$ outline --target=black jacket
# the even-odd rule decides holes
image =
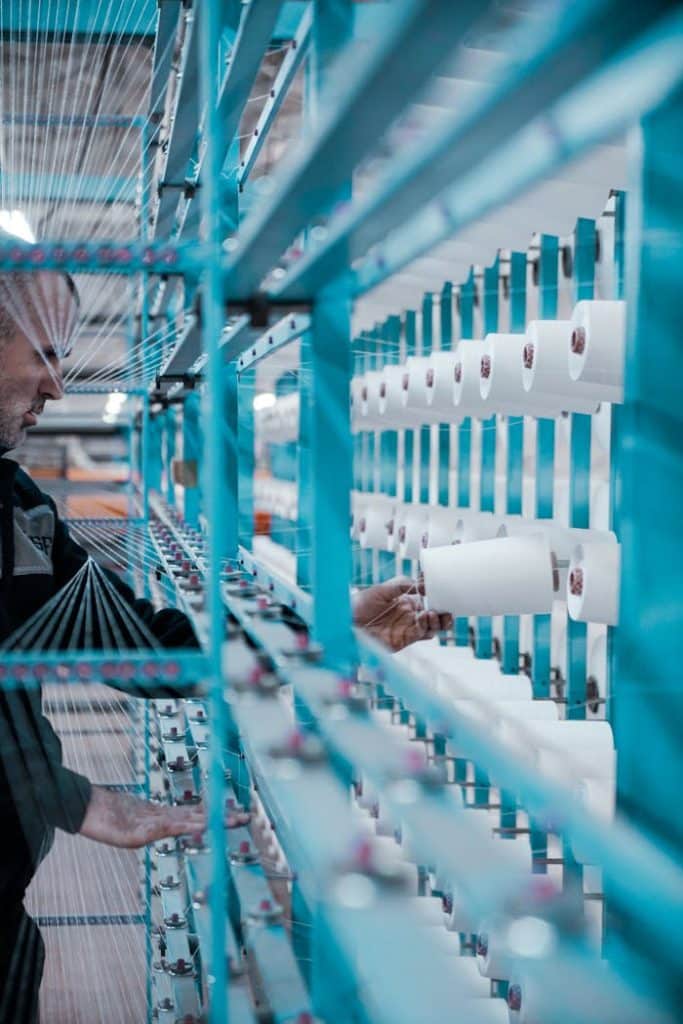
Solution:
[[[90,799],[91,785],[87,779],[62,765],[61,743],[42,711],[41,689],[3,690],[0,678],[0,891],[0,898],[5,904],[19,902],[42,857],[50,847],[55,827],[74,833],[80,829]],[[76,575],[87,560],[87,553],[70,536],[53,503],[13,461],[0,456],[0,645]],[[148,601],[138,599],[116,574],[107,574],[111,583],[152,633],[166,647],[198,646],[188,619],[177,610],[167,609],[157,613]]]

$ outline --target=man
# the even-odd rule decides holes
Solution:
[[[0,922],[0,1022],[35,1022],[43,955],[41,935],[22,907],[25,889],[50,846],[55,827],[114,846],[137,848],[162,838],[203,831],[205,824],[204,808],[160,805],[99,787],[62,765],[60,742],[42,712],[39,688],[20,691],[0,690],[0,812],[4,835],[0,850],[0,896],[3,912]],[[47,401],[63,397],[61,359],[67,354],[78,315],[78,298],[70,277],[43,271],[30,274],[0,274],[0,645],[77,574],[88,559],[85,551],[72,540],[53,503],[6,454],[22,442],[27,428],[35,424]],[[449,626],[451,619],[424,612],[413,581],[396,579],[361,592],[354,598],[354,618],[394,650]],[[167,647],[197,646],[189,621],[174,609],[155,611],[149,602],[138,600],[121,579],[111,578],[112,584],[156,639]],[[227,824],[243,824],[246,818],[234,815]]]

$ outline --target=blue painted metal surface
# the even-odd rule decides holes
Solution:
[[[592,431],[591,416],[573,413],[570,426],[569,526],[588,529],[590,514],[591,435]],[[566,681],[567,717],[571,719],[582,719],[586,718],[587,648],[587,625],[569,619],[567,625],[567,667],[568,677]],[[579,219],[575,228],[574,245],[574,295],[576,302],[594,298],[594,279],[596,248],[596,233],[594,221]]]
[[[64,38],[71,34],[80,35],[91,41],[111,42],[111,38],[121,37],[154,36],[158,7],[154,0],[141,0],[136,4],[104,5],[98,0],[80,0],[75,4],[67,0],[54,0],[48,5],[27,3],[14,5],[12,14],[3,16],[3,30],[9,29],[15,34],[28,33],[42,37],[53,32],[57,37]]]
[[[472,419],[465,416],[458,428],[457,485],[457,499],[456,503],[459,508],[469,508],[471,501],[471,460],[472,438]],[[474,336],[474,313],[475,291],[474,274],[471,270],[468,278],[460,287],[458,302],[460,321],[460,339],[472,340]],[[469,644],[469,625],[466,618],[460,617],[454,621],[454,632],[456,645],[463,646]]]
[[[522,513],[523,486],[524,416],[508,416],[507,431],[506,502],[506,513],[512,515],[518,515]],[[512,333],[523,333],[526,325],[526,299],[527,257],[526,253],[512,252],[510,256],[509,277],[509,328]],[[503,626],[503,639],[502,668],[505,673],[517,673],[519,666],[519,616],[505,616]]]
[[[621,810],[681,858],[683,831],[680,815],[673,813],[682,766],[677,724],[682,720],[682,692],[676,681],[676,668],[683,654],[683,606],[677,568],[680,564],[680,500],[683,489],[681,456],[680,347],[681,293],[679,270],[683,256],[682,195],[676,149],[683,125],[683,97],[680,90],[665,104],[642,121],[642,148],[635,154],[636,188],[628,198],[626,246],[626,294],[629,305],[625,366],[625,402],[620,412],[620,447],[616,454],[616,477],[620,503],[619,532],[622,548],[619,624],[613,635],[613,698],[612,721],[619,751],[617,800]],[[654,756],[642,758],[644,743]],[[654,344],[658,358],[651,358]]]
[[[536,450],[536,474],[535,513],[537,518],[552,518],[553,512],[555,437],[555,421],[539,417],[537,421]],[[555,236],[541,235],[539,242],[538,262],[539,314],[540,319],[553,319],[557,317],[558,295],[558,267],[559,249],[558,240]],[[532,677],[534,697],[545,698],[550,696],[551,641],[551,615],[535,615],[533,625]]]
[[[220,213],[223,127],[216,104],[219,82],[218,42],[222,28],[218,6],[203,3],[198,11],[201,52],[199,87],[205,120],[206,153],[204,163],[206,174],[201,193],[205,238],[210,257],[205,267],[202,282],[202,324],[203,346],[207,356],[207,391],[205,397],[208,408],[205,458],[203,463],[207,518],[211,526],[208,535],[209,569],[206,600],[209,617],[209,708],[212,725],[209,744],[211,757],[208,784],[207,813],[210,844],[216,850],[222,850],[224,841],[225,788],[223,746],[229,719],[223,696],[223,651],[225,636],[221,575],[224,559],[231,554],[229,544],[237,519],[237,477],[228,477],[228,447],[235,442],[229,435],[230,423],[225,414],[226,386],[220,341],[224,317],[220,269],[221,237]],[[211,876],[211,940],[208,954],[209,976],[209,1019],[212,1024],[228,1024],[230,1006],[227,963],[225,952],[225,909],[227,905],[227,870],[224,856],[213,857]]]
[[[481,421],[481,450],[479,507],[482,512],[495,512],[495,462],[497,438],[497,420],[495,415]],[[493,265],[484,269],[482,285],[483,301],[483,335],[496,332],[498,328],[499,302],[499,258],[497,257]],[[492,622],[490,617],[480,617],[477,622],[475,652],[477,657],[488,658],[493,655],[493,639]]]
[[[182,415],[182,435],[183,461],[187,475],[183,490],[183,512],[185,520],[192,526],[199,527],[199,517],[202,503],[201,496],[201,482],[199,478],[199,467],[202,455],[203,442],[200,419],[200,406],[199,397],[195,392],[187,396],[184,401]],[[194,478],[194,484],[190,483],[189,478],[190,473]]]
[[[609,110],[595,115],[586,102],[602,72],[647,67],[653,83],[640,83],[631,118],[676,78],[672,45],[659,29],[619,65],[612,60],[665,10],[662,3],[627,10],[610,2],[563,5],[543,44],[530,32],[531,59],[524,59],[464,127],[449,126],[413,159],[401,160],[373,197],[332,231],[328,245],[310,253],[282,287],[286,295],[303,286],[312,304],[302,375],[303,523],[311,550],[305,581],[314,598],[264,568],[248,549],[252,531],[253,380],[256,364],[269,356],[246,319],[224,346],[225,301],[250,299],[289,241],[317,214],[328,212],[389,115],[400,112],[479,8],[409,1],[384,14],[387,28],[336,103],[320,91],[328,63],[349,29],[351,6],[317,5],[312,60],[313,102],[328,107],[262,212],[251,214],[233,254],[221,250],[226,197],[237,225],[235,133],[261,56],[277,28],[263,26],[280,4],[252,4],[244,10],[220,109],[219,45],[236,29],[236,5],[200,5],[191,37],[196,51],[176,138],[188,157],[195,156],[200,107],[206,111],[201,197],[205,236],[182,247],[147,247],[143,225],[140,244],[119,247],[78,243],[35,250],[20,246],[0,247],[3,267],[64,266],[105,271],[186,274],[190,293],[201,278],[206,390],[203,417],[206,447],[200,445],[198,396],[185,397],[183,459],[201,463],[210,541],[206,571],[210,628],[208,654],[132,660],[131,679],[208,680],[213,729],[209,806],[213,848],[223,852],[223,747],[227,736],[234,763],[242,756],[238,731],[224,705],[223,683],[241,680],[237,640],[222,664],[224,601],[295,692],[298,717],[317,729],[331,761],[308,767],[295,787],[273,769],[271,751],[264,739],[269,699],[233,693],[250,763],[298,870],[293,904],[300,938],[307,926],[314,940],[302,943],[317,1012],[333,1021],[410,1020],[411,967],[428,979],[433,964],[414,925],[386,929],[394,895],[379,900],[369,913],[345,908],[319,884],[338,871],[339,849],[351,832],[346,795],[352,766],[368,774],[411,826],[421,858],[463,859],[456,832],[459,815],[447,787],[433,786],[388,761],[389,743],[367,714],[340,707],[338,669],[346,673],[356,651],[350,628],[348,506],[354,447],[357,485],[390,493],[396,482],[396,438],[367,431],[352,442],[348,421],[351,298],[435,240],[624,120],[631,92],[616,90]],[[672,724],[680,707],[670,669],[680,661],[681,605],[671,567],[678,563],[679,423],[677,326],[680,320],[681,208],[675,146],[681,132],[681,96],[645,120],[641,183],[630,228],[630,323],[625,407],[615,414],[614,456],[618,466],[618,528],[624,547],[620,626],[614,631],[611,675],[619,759],[619,803],[657,846],[621,821],[609,828],[590,820],[574,800],[548,783],[366,641],[359,640],[365,662],[383,671],[370,690],[388,707],[396,698],[404,721],[415,715],[418,737],[432,729],[505,785],[500,825],[515,824],[518,800],[543,835],[547,827],[580,840],[604,870],[614,921],[610,962],[629,997],[649,991],[639,954],[662,929],[667,940],[649,965],[664,1009],[680,954],[681,873],[663,851],[683,845],[678,820],[672,822],[680,757]],[[272,597],[298,612],[322,647],[321,665],[284,655],[252,602],[227,598],[220,571],[237,552]],[[211,943],[202,953],[211,964],[211,1021],[223,1024],[232,1012],[224,957],[226,864],[220,854],[213,859]],[[3,686],[35,685],[48,674],[112,678],[111,655],[3,658]],[[418,488],[411,486],[415,431],[405,431],[406,499],[448,499],[448,449],[441,433],[437,493],[429,489],[430,428],[420,431]],[[571,436],[571,524],[587,526],[589,422],[575,416]],[[569,625],[568,716],[580,718],[585,692],[585,627]],[[552,516],[553,423],[538,423],[536,515]],[[557,239],[542,237],[539,257],[540,317],[557,314]],[[521,512],[522,420],[508,422],[507,513]],[[141,445],[144,517],[149,489],[159,485],[159,446],[146,398]],[[582,220],[576,228],[576,299],[592,295],[593,225]],[[549,617],[535,622],[533,668],[534,695],[547,697],[550,684]],[[347,994],[355,978],[348,968],[361,948],[365,975],[384,983],[383,966],[406,1004],[388,986],[386,1005],[374,1007],[372,992]],[[514,132],[556,98],[550,138],[544,121],[540,148],[535,129],[489,160],[491,139]],[[397,318],[357,342],[371,369],[395,350]],[[471,422],[458,427],[457,497],[461,507],[470,505]],[[511,255],[511,330],[523,330],[525,256]],[[493,509],[494,433],[483,426],[480,506]],[[498,265],[484,272],[484,331],[497,328]],[[455,184],[438,218],[425,220],[419,231],[405,219],[445,186]],[[459,292],[461,336],[474,337],[475,280],[472,274]],[[518,622],[505,622],[503,667],[517,670]],[[382,243],[353,279],[348,263],[376,234]],[[560,968],[569,964],[565,918],[553,918]],[[162,5],[158,27],[171,40],[179,7]],[[591,76],[580,117],[566,90]],[[416,169],[457,140],[459,146],[418,181]],[[432,346],[430,295],[422,307],[422,350]],[[441,343],[450,344],[448,287],[441,295]],[[198,491],[185,488],[185,518],[199,524]],[[415,352],[415,317],[406,314],[406,356]],[[597,959],[580,951],[581,979],[597,971]],[[488,624],[479,624],[478,654],[490,654]],[[419,798],[400,801],[395,782],[410,783]],[[199,223],[194,200],[186,224],[189,238]],[[555,1019],[577,1020],[568,999]],[[243,357],[239,384],[235,356],[252,343],[256,349]],[[387,957],[387,940],[401,938],[399,954]],[[510,157],[524,143],[531,154],[517,164]],[[143,183],[143,210],[149,202],[149,165]],[[458,180],[484,163],[475,183]],[[382,241],[391,224],[407,234]],[[148,336],[147,305],[142,299],[143,338]],[[466,643],[466,623],[458,622],[455,635]],[[373,570],[371,557],[361,568],[367,583]],[[226,151],[232,176],[220,175]],[[647,358],[653,337],[659,359]],[[405,60],[411,43],[419,59]]]

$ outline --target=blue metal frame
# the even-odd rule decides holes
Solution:
[[[681,95],[649,113],[643,124],[643,153],[629,234],[629,327],[625,406],[615,413],[613,450],[618,488],[615,522],[623,548],[620,625],[610,634],[612,714],[619,753],[618,800],[629,821],[608,827],[590,819],[576,801],[534,772],[351,627],[348,503],[352,480],[364,490],[396,494],[398,441],[396,431],[350,433],[351,300],[431,245],[656,103],[681,76],[682,16],[663,2],[626,9],[614,1],[565,3],[539,36],[528,30],[515,67],[464,120],[449,117],[420,149],[401,158],[368,198],[339,213],[334,204],[349,199],[352,172],[480,15],[480,5],[411,0],[375,13],[376,35],[340,86],[332,63],[353,33],[354,5],[315,3],[311,13],[307,136],[261,209],[252,209],[238,231],[238,182],[246,180],[302,56],[310,12],[270,0],[240,10],[233,4],[198,4],[189,23],[157,235],[187,237],[187,243],[148,242],[153,163],[143,161],[140,239],[130,244],[57,241],[37,248],[11,242],[0,245],[0,269],[62,268],[142,275],[141,331],[149,336],[149,276],[169,273],[200,294],[203,392],[183,393],[183,458],[201,467],[202,490],[185,487],[184,522],[171,518],[205,579],[208,615],[194,618],[206,652],[131,655],[126,673],[136,688],[205,683],[211,719],[208,798],[212,856],[210,935],[201,932],[213,1024],[251,1018],[227,973],[226,916],[237,891],[254,893],[254,879],[227,869],[223,822],[226,762],[245,792],[254,778],[298,873],[293,898],[297,951],[313,961],[307,974],[314,1011],[336,1022],[376,1019],[371,998],[352,992],[356,952],[386,995],[382,1019],[410,1022],[411,970],[440,986],[429,941],[409,914],[402,925],[393,893],[384,892],[371,913],[345,909],[328,886],[340,874],[339,854],[352,829],[347,796],[350,778],[365,774],[412,831],[419,862],[463,870],[464,812],[449,788],[390,758],[393,746],[361,702],[347,701],[348,676],[359,657],[370,676],[362,695],[414,722],[416,739],[435,735],[435,752],[456,749],[460,777],[465,758],[477,766],[478,804],[491,780],[502,780],[501,827],[515,827],[518,807],[530,813],[536,843],[549,831],[579,841],[603,869],[612,916],[608,978],[626,1005],[652,990],[642,970],[653,932],[668,939],[646,965],[659,1007],[675,1004],[673,974],[680,959],[681,872],[667,852],[683,847],[675,806],[681,755],[671,726],[682,704],[670,675],[680,659],[683,615],[677,580],[670,575],[679,555],[680,427],[677,269],[682,261],[680,186],[672,177],[681,130]],[[298,587],[265,567],[249,549],[253,532],[254,376],[259,362],[302,333]],[[293,686],[298,727],[317,734],[326,758],[306,766],[295,786],[274,767],[273,739],[292,723],[280,693],[245,692],[246,634],[281,682]],[[37,686],[47,679],[113,679],[122,669],[119,651],[3,656],[2,688]],[[423,429],[403,433],[407,500],[449,502],[450,431]],[[281,30],[297,37],[240,171],[237,128],[265,50]],[[162,425],[170,441],[171,416],[150,418],[150,397],[144,394],[140,445],[142,521],[152,525],[161,515]],[[329,217],[328,233],[264,298],[277,303],[275,327],[263,332],[261,287],[288,245],[319,217]],[[571,428],[571,526],[588,526],[590,419],[574,415]],[[579,981],[594,977],[598,962],[569,935],[564,904],[556,909],[557,958],[535,965],[537,981],[570,967]],[[586,686],[585,626],[568,624],[568,718],[582,718]],[[554,423],[538,422],[536,516],[553,516]],[[364,354],[355,370],[376,369],[397,351],[401,322],[394,316],[355,344]],[[557,316],[558,240],[542,235],[538,256],[541,318]],[[581,220],[575,234],[575,299],[592,297],[595,225]],[[524,421],[508,422],[507,513],[520,513]],[[535,697],[550,692],[550,616],[535,619],[532,670]],[[496,421],[483,422],[480,508],[494,509]],[[171,73],[163,57],[183,15],[179,4],[165,0],[159,13],[154,77]],[[524,328],[526,256],[513,252],[510,264],[510,330]],[[472,422],[458,426],[457,506],[470,504]],[[483,331],[497,330],[500,262],[483,270]],[[468,897],[477,908],[513,910],[500,871],[482,895],[474,885]],[[458,293],[461,337],[473,338],[477,281],[472,272]],[[310,630],[314,648],[298,649],[275,604],[294,610]],[[505,620],[503,669],[517,672],[519,622]],[[441,291],[441,348],[452,345],[451,287]],[[423,301],[421,355],[431,351],[433,294]],[[483,619],[477,629],[477,655],[491,655],[491,623]],[[415,313],[405,316],[405,356],[415,354]],[[371,552],[356,560],[366,584],[377,574]],[[177,199],[191,170],[200,200]],[[247,313],[226,332],[226,302]],[[208,549],[195,546],[201,517],[208,525]],[[278,320],[294,299],[306,300],[306,310]],[[290,961],[281,927],[271,947]],[[438,487],[430,490],[430,461],[438,454]],[[238,233],[231,253],[221,247],[226,229]],[[159,313],[175,294],[172,284],[153,307]],[[457,621],[456,641],[467,643],[467,621]],[[569,999],[556,1019],[577,1020]],[[140,126],[145,151],[156,129]],[[230,69],[222,78],[221,55],[230,48]],[[189,321],[180,358],[191,353]],[[607,110],[595,102],[601,91],[613,100]],[[205,142],[200,180],[193,163]],[[289,982],[303,1006],[301,982]],[[658,360],[647,358],[656,337]],[[149,789],[149,749],[143,785]],[[226,606],[233,617],[226,640]]]
[[[552,519],[554,510],[554,468],[555,446],[555,421],[550,419],[541,418],[537,420],[536,453],[536,479],[535,512],[537,518]],[[542,234],[539,241],[538,263],[539,319],[555,319],[557,315],[558,301],[559,246],[557,237]],[[548,698],[550,694],[551,652],[551,615],[535,615],[533,625],[532,677],[534,698]]]

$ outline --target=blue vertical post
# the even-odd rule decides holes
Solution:
[[[185,520],[194,528],[198,528],[201,508],[201,491],[199,475],[199,467],[201,462],[203,443],[200,419],[200,406],[199,397],[196,392],[192,392],[186,396],[183,405],[182,423],[183,455],[184,471],[186,475],[183,493],[183,512]]]
[[[523,479],[524,416],[509,416],[507,422],[506,513],[512,515],[522,514]],[[524,333],[526,321],[526,295],[527,253],[511,252],[510,256],[509,279],[509,328],[511,333]],[[519,670],[519,616],[505,616],[503,626],[502,672],[515,675]],[[502,838],[515,838],[517,822],[517,803],[514,793],[501,790],[500,830]]]
[[[297,461],[298,511],[296,535],[296,561],[297,583],[300,588],[309,590],[311,586],[311,504],[313,483],[311,461],[311,405],[313,400],[312,387],[312,336],[309,330],[302,337],[300,343],[300,361],[298,377],[299,397],[299,429]]]
[[[419,436],[420,460],[420,476],[419,499],[420,503],[428,504],[430,495],[431,438],[431,428],[428,424],[420,427]],[[422,328],[421,347],[420,356],[427,356],[431,354],[433,346],[433,297],[431,293],[426,293],[423,298],[421,316]]]
[[[336,286],[333,290],[317,297],[312,316],[312,364],[311,467],[313,481],[312,536],[312,578],[315,597],[313,613],[313,636],[324,646],[327,663],[347,669],[352,659],[352,643],[350,597],[351,552],[349,534],[349,497],[352,481],[352,444],[350,430],[348,397],[350,374],[350,300],[343,286]]]
[[[149,237],[149,220],[154,151],[150,141],[148,125],[145,121],[140,134],[141,160],[141,188],[139,221],[141,243],[146,243]],[[151,911],[152,865],[150,848],[146,846],[144,856],[145,926],[146,942],[146,998],[148,1023],[152,1020],[152,996],[153,992],[152,979],[153,952],[151,931],[152,927]],[[145,701],[143,721],[144,737],[144,796],[149,799],[151,792],[151,726],[149,701]],[[141,462],[142,472],[143,516],[147,522],[149,514],[145,461],[149,459],[148,416],[149,399],[145,396],[142,412],[143,438],[146,446]],[[148,303],[148,276],[143,272],[140,285],[140,323],[141,341],[148,337],[149,316]],[[144,572],[145,583],[144,590],[147,597],[149,586],[148,573]],[[167,472],[170,477],[170,463],[167,463]],[[159,129],[152,127],[153,132]]]
[[[572,414],[570,432],[570,468],[569,523],[570,527],[585,528],[589,527],[590,507],[591,428],[591,415]],[[587,644],[587,624],[567,619],[567,680],[566,685],[567,715],[568,719],[584,719],[586,714]],[[594,297],[596,239],[595,221],[582,218],[577,221],[575,232],[574,263],[574,301],[589,300]]]
[[[147,432],[146,463],[144,469],[147,491],[160,492],[162,479],[162,454],[163,420],[161,415],[158,413],[149,417]]]
[[[404,488],[403,497],[404,502],[409,503],[415,501],[414,475],[415,471],[415,455],[417,431],[413,429],[404,429],[403,436]],[[405,359],[415,356],[417,352],[417,313],[413,310],[407,310],[404,315],[404,325],[405,339],[404,343]],[[402,566],[402,572],[407,575],[411,574],[412,569],[411,560],[405,559]]]
[[[229,994],[225,947],[225,921],[227,910],[227,878],[224,829],[224,770],[223,751],[227,728],[227,717],[223,698],[222,651],[225,636],[221,581],[222,564],[235,542],[237,515],[237,480],[228,478],[228,449],[235,449],[236,439],[230,435],[225,413],[226,394],[223,357],[220,342],[224,319],[223,285],[220,268],[222,249],[220,210],[221,206],[222,128],[217,111],[217,100],[220,80],[219,45],[222,29],[220,4],[205,3],[199,6],[201,104],[205,112],[204,135],[206,145],[202,186],[200,193],[206,255],[202,277],[202,340],[207,357],[205,490],[208,531],[209,573],[207,583],[207,607],[209,622],[209,701],[212,726],[210,734],[210,764],[208,786],[208,821],[211,847],[215,851],[211,861],[211,947],[209,957],[209,1019],[212,1024],[227,1024],[229,1017]]]
[[[351,303],[349,282],[345,276],[315,296],[311,316],[311,398],[310,421],[312,502],[311,511],[312,540],[311,571],[314,595],[312,632],[315,639],[323,645],[326,664],[347,671],[353,661],[354,647],[351,620],[350,578],[352,564],[349,531],[349,498],[353,477],[353,448],[349,416],[349,391],[351,372]],[[313,8],[312,44],[310,76],[312,112],[317,117],[317,105],[326,83],[330,66],[351,36],[353,27],[353,4],[348,0],[317,0]],[[328,944],[327,927],[322,909],[318,908],[313,920],[311,951],[310,987],[316,1014],[331,1019],[347,993],[332,958],[322,954]],[[329,196],[330,204],[350,197],[352,185],[349,181],[339,194]]]
[[[536,481],[535,510],[537,518],[553,518],[554,461],[555,447],[555,420],[542,418],[537,420],[536,459]],[[541,235],[539,246],[539,315],[541,319],[553,319],[557,317],[558,301],[558,264],[559,244],[556,236]],[[532,681],[534,697],[547,699],[550,694],[551,646],[551,615],[534,615],[533,626]]]
[[[238,376],[235,363],[227,370],[226,393],[226,414],[229,419],[237,415],[237,464],[238,518],[238,543],[250,551],[253,545],[254,519],[254,487],[253,483],[255,462],[254,439],[254,412],[253,405],[255,393],[255,370],[248,370]]]
[[[439,424],[438,457],[438,503],[446,508],[449,502],[449,487],[451,444],[451,422]],[[450,351],[453,346],[453,305],[452,282],[445,282],[442,288],[440,296],[440,351]]]
[[[610,527],[616,534],[617,538],[621,539],[621,527],[620,504],[617,488],[619,454],[623,446],[622,430],[623,418],[623,406],[614,405],[611,410],[610,453],[610,463],[612,470],[610,477]],[[620,191],[615,194],[614,257],[614,299],[625,300],[625,282],[626,194]],[[615,661],[614,648],[615,628],[607,627],[607,663],[606,696],[608,700],[606,707],[606,718],[611,721],[613,714],[613,699],[615,692]]]
[[[353,449],[353,479],[354,489],[358,492],[364,490],[364,465],[363,461],[364,443],[364,434],[357,429],[352,439]],[[360,543],[357,539],[353,544],[352,550],[353,558],[353,575],[352,579],[354,584],[360,583],[362,579],[362,567],[363,561]],[[362,342],[357,337],[352,343],[352,364],[353,376],[361,376],[363,359],[362,350]],[[358,416],[357,408],[354,415]]]
[[[372,493],[376,493],[378,484],[377,471],[378,431],[371,429],[364,432],[365,489]],[[363,340],[366,353],[364,364],[365,372],[375,372],[378,367],[377,340],[377,330],[366,331]],[[376,552],[371,549],[365,549],[363,553],[363,584],[368,585],[375,582],[375,569],[378,562]]]
[[[147,522],[149,518],[149,479],[148,472],[151,460],[150,413],[150,397],[146,394],[142,397],[140,423],[140,460],[139,467],[141,491],[142,518]]]
[[[469,508],[471,500],[471,443],[472,421],[471,417],[465,417],[458,428],[457,502],[458,508]],[[471,340],[474,333],[474,304],[476,287],[472,268],[467,279],[461,286],[459,294],[460,331],[461,339]],[[467,617],[457,617],[453,625],[456,645],[465,646],[469,643],[469,626]]]
[[[522,514],[523,484],[524,416],[508,416],[507,428],[506,512],[510,515]],[[524,333],[526,323],[526,292],[527,260],[526,253],[512,252],[510,256],[509,283],[510,320],[509,325],[511,333]],[[519,668],[519,616],[504,616],[502,670],[506,673],[517,673]]]
[[[497,422],[495,414],[482,422],[481,429],[480,509],[484,512],[495,512],[495,472]],[[498,328],[499,308],[499,257],[497,256],[492,266],[484,269],[483,278],[483,324],[484,334],[496,332]],[[475,653],[478,658],[490,658],[492,654],[492,621],[490,617],[478,617]]]
[[[175,490],[173,479],[172,466],[176,451],[176,431],[177,427],[175,411],[172,407],[168,407],[165,413],[164,420],[164,453],[163,462],[165,469],[165,496],[169,505],[175,506]]]
[[[679,726],[683,718],[683,692],[679,678],[683,655],[683,610],[681,522],[683,495],[683,407],[681,400],[683,360],[680,332],[683,310],[680,269],[683,264],[683,185],[680,173],[680,140],[683,134],[683,89],[642,120],[640,146],[631,154],[631,176],[626,223],[626,291],[628,315],[625,363],[625,401],[619,412],[620,447],[615,453],[616,488],[620,498],[618,525],[622,547],[619,624],[614,630],[612,646],[612,721],[617,749],[617,805],[633,823],[658,837],[679,860],[683,851],[683,817],[671,809],[679,807],[683,757]]]
[[[553,518],[554,488],[555,423],[552,419],[537,419],[536,454],[536,481],[535,510],[537,518]],[[558,269],[559,243],[556,236],[541,235],[539,245],[539,268],[538,272],[539,290],[539,317],[544,320],[557,318],[558,302]],[[550,695],[551,645],[551,614],[533,616],[532,686],[534,697],[547,699]],[[538,859],[547,858],[547,836],[544,830],[539,830],[532,820],[530,839],[532,851]]]
[[[382,493],[392,497],[397,497],[397,470],[398,436],[397,429],[382,429],[380,436],[380,489]],[[383,362],[387,364],[393,364],[397,362],[398,347],[400,342],[400,319],[396,316],[389,316],[382,328],[382,339]],[[395,574],[396,556],[389,551],[380,552],[380,580],[386,580]]]

